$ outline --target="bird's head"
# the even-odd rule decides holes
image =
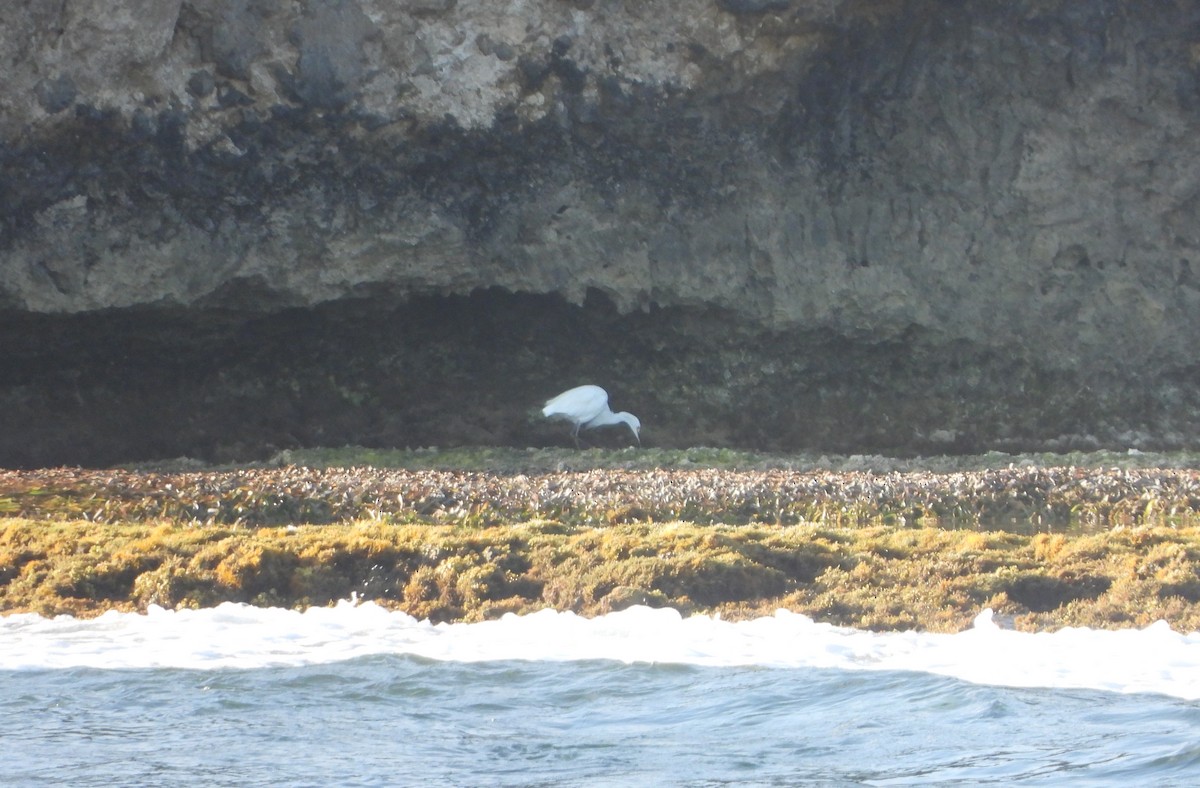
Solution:
[[[623,416],[623,421],[629,426],[635,437],[640,447],[640,432],[641,424],[639,419],[631,413],[623,412],[619,415]]]

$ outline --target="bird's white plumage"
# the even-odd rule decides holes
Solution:
[[[542,410],[544,417],[563,419],[573,423],[572,437],[578,442],[578,434],[580,430],[621,423],[627,424],[640,444],[640,421],[633,414],[626,412],[613,413],[609,407],[607,391],[597,385],[583,385],[566,391],[547,401]]]

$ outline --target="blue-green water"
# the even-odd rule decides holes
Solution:
[[[1124,695],[1099,691],[1011,689],[973,685],[954,679],[907,672],[632,665],[609,662],[438,662],[406,656],[377,656],[318,666],[217,671],[64,669],[0,673],[2,705],[0,785],[123,785],[220,786],[272,785],[795,785],[961,784],[1068,781],[1131,785],[1193,785],[1200,777],[1200,704],[1156,695]]]
[[[1195,693],[1200,640],[1161,628],[1120,633],[1076,631],[1034,636],[990,628],[986,620],[962,635],[876,634],[826,627],[788,616],[738,624],[680,617],[668,611],[629,611],[589,621],[559,614],[440,628],[377,609],[344,607],[307,614],[230,606],[211,611],[108,616],[89,622],[16,616],[0,620],[0,786],[45,786],[738,785],[975,785],[981,784],[1200,785],[1200,704]],[[929,669],[888,667],[900,659]],[[648,649],[673,658],[643,660]],[[517,649],[535,658],[503,656]],[[438,658],[412,652],[438,650]]]

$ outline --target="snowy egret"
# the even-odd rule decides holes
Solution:
[[[597,385],[583,385],[566,391],[547,401],[542,411],[545,417],[571,421],[575,425],[571,434],[578,448],[579,444],[578,432],[582,429],[590,429],[602,426],[624,423],[628,425],[640,445],[640,422],[636,416],[627,412],[613,413],[609,407],[607,391]]]

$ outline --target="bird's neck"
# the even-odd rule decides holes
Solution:
[[[605,409],[592,421],[592,425],[599,426],[621,423],[628,423],[628,414],[624,412],[614,413],[611,410]]]

